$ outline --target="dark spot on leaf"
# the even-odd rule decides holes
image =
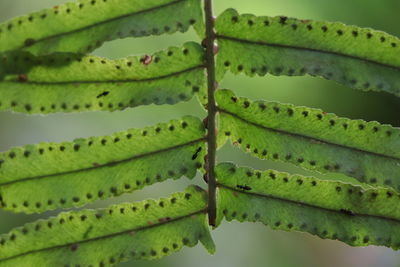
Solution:
[[[236,185],[237,188],[247,191],[252,189],[252,188],[246,185]]]
[[[346,209],[340,209],[340,212],[347,215],[354,216],[356,215],[350,210]]]
[[[74,252],[78,249],[79,245],[77,244],[73,244],[70,246],[70,250],[73,252]]]
[[[105,91],[103,92],[96,97],[97,98],[99,98],[107,96],[110,92],[109,91]]]
[[[195,160],[197,158],[199,153],[201,152],[202,148],[203,147],[199,147],[192,156],[192,160]]]
[[[35,40],[32,38],[28,38],[24,41],[24,45],[27,47],[31,46],[35,44]]]

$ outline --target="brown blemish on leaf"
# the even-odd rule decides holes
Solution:
[[[28,76],[25,74],[22,74],[18,75],[18,81],[21,82],[27,82],[28,80]]]
[[[152,57],[148,55],[144,55],[141,59],[140,62],[147,66],[148,65],[152,62]]]
[[[70,250],[73,252],[77,251],[77,250],[79,246],[78,244],[73,244],[70,246]]]
[[[318,140],[312,139],[309,141],[314,144],[322,144],[324,143]]]
[[[163,217],[165,218],[160,218],[157,220],[161,223],[166,222],[171,220],[171,218],[169,217]]]

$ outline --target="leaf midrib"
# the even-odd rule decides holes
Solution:
[[[196,211],[186,215],[181,216],[165,221],[159,222],[155,224],[143,226],[131,229],[105,235],[92,238],[88,239],[60,245],[34,250],[29,251],[19,254],[2,259],[0,259],[0,263],[6,261],[19,257],[29,255],[29,254],[41,252],[49,250],[62,248],[67,247],[78,244],[82,244],[100,240],[114,237],[125,234],[128,234],[134,231],[141,231],[153,228],[185,219],[198,214],[206,212],[208,210],[203,208],[203,209]]]
[[[283,130],[277,129],[272,128],[265,126],[259,124],[248,120],[238,115],[223,109],[219,107],[218,110],[223,113],[224,113],[244,122],[265,130],[270,131],[289,136],[308,140],[311,140],[323,143],[327,145],[335,146],[346,149],[355,151],[360,153],[373,155],[374,156],[381,157],[392,160],[399,161],[400,161],[400,158],[398,157],[387,155],[358,148],[336,143],[313,137],[306,135],[291,132]]]
[[[38,43],[45,41],[46,41],[67,35],[72,34],[90,29],[101,25],[116,21],[121,19],[140,14],[150,12],[155,10],[160,9],[177,4],[181,2],[188,1],[186,0],[175,0],[175,1],[143,10],[137,11],[109,19],[88,25],[84,27],[69,31],[56,34],[41,38],[37,39],[34,39],[34,44],[32,45],[27,45],[23,44],[19,49],[28,48],[26,47],[34,46]]]
[[[346,214],[343,213],[339,210],[323,207],[299,201],[284,198],[276,196],[269,194],[265,194],[246,191],[242,191],[219,182],[216,184],[220,187],[236,192],[243,194],[248,195],[265,198],[277,200],[290,203],[292,204],[299,205],[331,212],[337,213],[342,215],[346,215]],[[363,217],[369,217],[386,220],[392,221],[398,223],[400,223],[400,219],[382,216],[380,215],[365,214],[359,213],[354,213],[354,211],[352,211],[354,215],[354,216],[350,215],[346,216],[350,216],[354,217],[358,216]]]
[[[7,186],[18,183],[46,178],[56,177],[62,175],[70,174],[102,168],[109,167],[123,163],[124,163],[138,159],[169,151],[187,146],[203,141],[205,141],[205,137],[203,137],[192,141],[177,145],[141,154],[117,161],[107,163],[85,168],[74,170],[56,173],[38,176],[22,178],[20,179],[3,183],[0,183],[0,187],[3,186]]]
[[[388,68],[391,68],[395,70],[400,71],[400,67],[380,62],[370,59],[364,58],[357,56],[347,54],[331,51],[319,49],[310,48],[298,46],[280,44],[276,43],[269,43],[262,41],[253,41],[224,35],[220,34],[216,34],[217,38],[224,39],[231,41],[256,45],[275,47],[293,49],[306,51],[322,53],[346,57],[378,65]]]
[[[128,83],[145,82],[149,82],[159,80],[176,76],[178,76],[185,73],[190,72],[197,69],[204,68],[204,64],[200,64],[202,65],[198,65],[179,71],[160,76],[148,78],[140,79],[131,79],[111,80],[99,81],[91,80],[69,81],[43,82],[45,81],[29,81],[23,82],[15,80],[9,81],[2,81],[5,83],[17,83],[22,85],[26,84],[31,85],[42,85],[44,86],[49,85],[53,86],[54,85],[58,85],[81,84],[97,84],[120,83]]]

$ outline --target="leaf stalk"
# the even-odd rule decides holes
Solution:
[[[208,132],[207,140],[208,146],[208,159],[205,167],[208,180],[208,209],[209,225],[214,226],[216,225],[216,184],[215,173],[216,151],[216,124],[215,120],[217,111],[214,93],[216,89],[215,68],[214,50],[215,46],[214,41],[215,41],[214,22],[212,6],[212,0],[205,0],[204,4],[206,28],[206,37],[205,41],[206,49],[206,65],[208,81],[208,106],[207,104],[208,116],[207,124]]]

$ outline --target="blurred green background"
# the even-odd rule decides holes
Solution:
[[[225,223],[213,232],[218,252],[213,256],[209,256],[201,246],[192,249],[186,248],[179,253],[158,261],[144,262],[131,261],[120,266],[194,266],[228,266],[232,267],[255,266],[400,266],[400,253],[387,248],[379,247],[353,248],[336,241],[323,240],[307,234],[273,231],[263,225],[248,223]],[[47,116],[29,116],[7,112],[0,113],[0,152],[15,146],[44,141],[62,141],[95,135],[103,135],[133,127],[141,127],[167,121],[188,114],[204,117],[205,113],[194,98],[192,101],[174,106],[146,106],[114,113],[104,112],[73,114],[59,114]],[[308,77],[274,77],[252,78],[228,75],[220,87],[236,90],[237,94],[249,97],[297,104],[320,108],[339,115],[356,119],[375,120],[396,126],[400,126],[400,100],[389,94],[366,93],[349,89],[330,81]],[[259,15],[283,15],[306,19],[337,21],[382,30],[400,37],[400,0],[394,0],[260,0],[215,0],[215,13],[218,14],[227,8],[234,7],[242,13],[253,13]],[[200,41],[192,30],[186,34],[176,34],[169,36],[120,40],[108,43],[93,53],[112,58],[118,58],[133,54],[146,54],[191,40]],[[110,200],[95,203],[89,207],[100,207],[116,202],[140,200],[146,198],[157,198],[181,190],[193,182],[205,187],[200,175],[192,182],[185,178],[148,187],[147,189]],[[0,21],[2,22],[19,15],[65,2],[60,0],[0,0]],[[227,144],[218,154],[219,161],[234,161],[242,165],[248,165],[262,169],[274,168],[280,170],[308,174],[305,171],[282,163],[274,163],[253,159]],[[52,212],[40,215],[23,215],[0,211],[0,233],[8,232],[11,228],[42,217],[47,217],[56,213]]]

